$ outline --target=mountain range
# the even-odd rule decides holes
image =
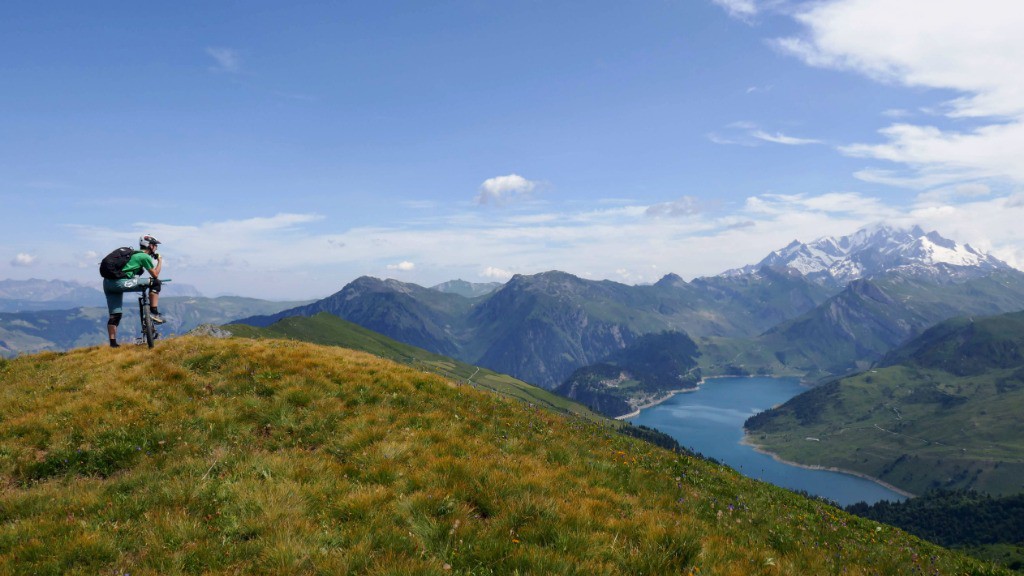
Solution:
[[[18,312],[48,310],[66,310],[76,308],[103,306],[105,301],[99,282],[92,285],[82,283],[57,280],[43,280],[39,279],[17,280],[0,280],[0,312]],[[179,283],[169,283],[164,286],[165,296],[200,297],[201,295],[195,287]]]
[[[264,327],[282,318],[329,313],[405,343],[500,372],[552,390],[565,382],[577,369],[599,363],[649,333],[682,331],[699,345],[699,368],[705,376],[748,373],[800,375],[816,381],[865,369],[895,347],[942,320],[962,314],[987,315],[1024,309],[1024,274],[996,258],[917,227],[905,229],[877,225],[847,236],[822,238],[809,243],[794,242],[750,266],[688,281],[672,273],[650,286],[584,279],[559,271],[515,276],[504,284],[451,281],[428,288],[406,282],[360,277],[325,299],[303,303],[270,303],[248,299],[185,297],[163,299],[171,322],[167,333],[181,333],[200,323],[241,321]],[[0,296],[14,312],[0,312],[0,354],[63,349],[103,342],[102,294],[93,288],[55,281],[1,281]],[[52,310],[85,300],[94,304],[57,313]]]
[[[855,280],[897,272],[909,275],[924,273],[935,276],[960,277],[974,277],[998,270],[1011,270],[1011,266],[990,255],[980,253],[969,245],[961,245],[933,231],[927,233],[919,226],[903,229],[880,225],[864,228],[851,235],[838,238],[827,237],[805,244],[795,240],[783,249],[772,252],[758,264],[725,272],[727,276],[749,274],[765,267],[782,267],[794,269],[804,276],[820,284],[830,286],[843,286]]]
[[[1000,260],[920,228],[873,226],[844,237],[820,239],[807,244],[796,242],[771,254],[757,265],[687,281],[671,273],[652,285],[631,286],[610,281],[592,281],[558,271],[516,276],[498,289],[474,296],[363,276],[323,300],[273,314],[242,319],[243,323],[264,327],[282,318],[328,312],[395,339],[553,389],[563,383],[577,369],[600,362],[651,332],[682,331],[699,343],[700,366],[705,375],[745,373],[787,373],[822,379],[863,369],[893,348],[938,322],[960,314],[994,314],[1024,309],[1024,274]]]
[[[63,309],[26,310],[17,312],[0,312],[0,358],[43,351],[58,351],[107,343],[106,323],[108,316],[102,292],[94,290],[99,305],[92,299],[92,305]],[[185,333],[201,324],[221,324],[254,314],[275,312],[287,308],[292,308],[304,302],[276,302],[249,298],[226,296],[215,298],[172,296],[164,296],[160,301],[160,308],[168,322],[159,331],[166,336]],[[128,294],[125,298],[124,314],[119,331],[119,338],[124,342],[140,335],[137,307],[132,296]],[[62,286],[48,286],[45,281],[32,281],[37,290],[41,287],[52,292],[61,292]],[[60,302],[64,300],[44,300],[33,303]]]

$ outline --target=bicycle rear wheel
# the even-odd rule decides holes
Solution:
[[[150,309],[146,302],[140,298],[140,313],[141,325],[144,339],[149,349],[154,347],[155,329],[150,314]]]

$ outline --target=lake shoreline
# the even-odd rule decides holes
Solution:
[[[788,377],[753,375],[717,376],[701,380],[696,388],[687,388],[686,392],[704,391],[707,396],[680,397],[665,406],[657,406],[676,396],[678,391],[651,402],[625,416],[633,425],[645,425],[665,432],[702,454],[712,457],[742,473],[747,464],[750,470],[760,469],[760,473],[750,477],[792,490],[801,490],[825,498],[842,506],[863,502],[871,504],[885,500],[895,502],[914,497],[912,493],[864,473],[830,466],[810,465],[789,461],[756,444],[756,435],[748,434],[743,425],[745,420],[755,413],[782,402],[806,390],[808,385],[798,377]],[[704,387],[712,379],[724,379],[725,384]]]
[[[787,465],[810,470],[820,470],[845,474],[868,480],[904,496],[908,498],[914,498],[916,495],[898,487],[877,478],[861,472],[835,467],[819,465],[810,465],[792,461],[783,458],[777,454],[766,449],[757,444],[750,438],[753,436],[744,429],[744,435],[740,443],[744,445],[748,446],[756,452],[766,455],[779,462]]]
[[[635,410],[627,414],[613,417],[616,420],[624,420],[638,416],[642,410],[653,407],[665,402],[673,397],[677,394],[686,393],[692,393],[698,391],[700,383],[695,387],[669,391],[666,396],[649,402],[637,407]]]
[[[691,393],[699,391],[700,387],[709,380],[732,378],[757,378],[766,376],[748,375],[723,375],[704,377],[693,387],[669,391],[666,396],[639,406],[629,413],[614,417],[615,420],[624,420],[638,416],[642,410],[656,406],[669,400],[677,394],[686,393]],[[786,377],[781,377],[769,376],[772,378],[788,378]],[[799,378],[794,376],[793,378]]]

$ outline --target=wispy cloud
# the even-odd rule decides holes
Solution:
[[[697,199],[690,196],[684,196],[674,201],[656,204],[650,206],[646,209],[645,214],[651,217],[674,217],[691,216],[700,212]]]
[[[939,204],[946,205],[964,200],[972,201],[993,195],[992,189],[987,185],[980,183],[967,183],[959,185],[940,187],[925,191],[918,195],[916,200],[919,205],[934,204]]]
[[[898,119],[906,118],[912,116],[912,112],[908,110],[902,109],[887,109],[882,112],[882,115],[889,118]]]
[[[403,207],[415,210],[428,210],[437,208],[438,204],[435,200],[407,200],[400,203]]]
[[[757,146],[765,142],[793,146],[817,144],[823,144],[822,140],[796,137],[777,132],[773,134],[765,131],[756,124],[744,121],[730,123],[723,131],[709,134],[709,139],[716,144],[730,145]]]
[[[711,0],[717,5],[723,8],[732,16],[739,19],[748,20],[757,15],[758,11],[758,6],[756,0]]]
[[[815,139],[801,138],[789,136],[778,132],[774,134],[770,134],[761,130],[755,130],[750,133],[754,138],[773,143],[788,145],[798,145],[821,144],[822,141]]]
[[[885,204],[879,199],[852,192],[835,192],[819,195],[795,194],[791,195],[777,194],[766,194],[748,198],[745,207],[746,214],[775,217],[789,214],[814,213],[826,217],[839,218],[853,218],[863,221],[872,221],[896,218],[900,213]]]
[[[405,272],[414,270],[416,267],[414,263],[409,261],[403,261],[399,263],[387,265],[387,269],[393,271],[401,271]]]
[[[205,52],[214,59],[216,65],[211,67],[211,70],[226,73],[237,73],[241,71],[241,56],[237,50],[223,47],[208,47]]]

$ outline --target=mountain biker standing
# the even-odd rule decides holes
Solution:
[[[138,292],[150,287],[151,295],[151,319],[157,325],[165,322],[158,312],[158,302],[161,285],[159,277],[162,266],[162,260],[157,252],[157,247],[160,243],[155,237],[145,234],[140,237],[139,242],[140,251],[134,252],[122,269],[125,278],[115,279],[104,278],[103,287],[108,307],[109,316],[107,325],[110,347],[117,347],[117,328],[122,318],[123,292]],[[151,278],[142,277],[143,270],[149,271]]]

